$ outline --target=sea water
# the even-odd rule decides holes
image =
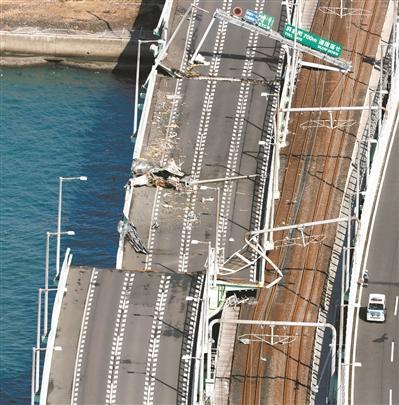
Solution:
[[[47,66],[1,70],[0,107],[1,162],[0,177],[0,228],[1,232],[0,287],[0,404],[24,404],[30,402],[30,385],[32,348],[35,344],[38,287],[44,287],[45,237],[47,231],[56,232],[59,176],[88,176],[88,181],[72,181],[63,183],[62,216],[62,231],[74,230],[77,235],[62,238],[62,256],[68,246],[73,252],[73,264],[114,268],[118,242],[117,223],[122,213],[124,197],[124,183],[128,180],[133,147],[131,142],[133,86],[127,79],[118,78],[111,74]],[[52,237],[50,248],[50,262],[51,280],[55,273],[55,250],[56,240]]]

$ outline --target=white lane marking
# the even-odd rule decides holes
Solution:
[[[161,278],[154,312],[154,316],[152,325],[148,351],[146,369],[144,391],[143,405],[152,405],[154,400],[155,385],[160,339],[162,331],[163,321],[171,276],[162,275]]]
[[[392,405],[392,389],[389,389],[389,405]]]
[[[394,316],[397,316],[398,310],[398,304],[399,298],[397,295],[396,297],[394,311]]]
[[[106,404],[115,404],[119,372],[120,361],[128,311],[130,300],[130,296],[132,289],[135,273],[126,273],[124,279],[115,322],[110,358],[107,377],[106,400]]]
[[[226,173],[225,177],[231,176],[237,169],[241,140],[244,133],[245,118],[247,114],[247,107],[251,86],[248,82],[241,82],[239,90],[239,94],[234,118],[232,134],[230,144]],[[220,215],[221,221],[217,224],[218,232],[221,237],[219,240],[221,244],[220,249],[224,248],[227,239],[228,223],[232,201],[231,200],[233,189],[233,182],[225,182],[223,186],[223,191],[220,206]],[[252,72],[254,63],[255,51],[258,41],[258,35],[251,32],[249,36],[242,75],[242,79],[250,79]],[[257,0],[255,6],[255,11],[260,11],[264,5],[264,1]],[[251,280],[255,280],[254,266],[251,266],[250,275]],[[243,212],[251,210],[239,210]]]
[[[90,281],[83,316],[83,321],[81,327],[79,338],[77,354],[75,362],[75,367],[74,371],[72,393],[71,404],[76,405],[78,401],[79,388],[80,382],[81,369],[85,344],[86,340],[86,335],[89,321],[93,298],[95,288],[98,275],[98,272],[94,267],[93,270]]]
[[[394,349],[395,343],[393,340],[391,343],[391,354],[390,361],[393,362],[394,356]]]
[[[205,152],[206,140],[208,132],[216,89],[216,81],[207,80],[206,87],[197,136],[192,163],[191,176],[194,181],[199,179]],[[195,215],[195,209],[197,193],[196,187],[187,197],[183,223],[179,253],[178,272],[187,272],[188,268],[191,234],[193,225],[192,216]],[[210,63],[209,74],[210,77],[218,75],[224,43],[227,32],[227,23],[223,21],[218,26],[213,51],[213,55]],[[232,0],[224,0],[222,8],[225,10],[230,9]]]
[[[166,132],[166,141],[177,137],[178,133],[172,128],[175,128],[177,123],[179,102],[181,102],[182,79],[178,79],[176,85],[172,101],[171,112],[170,114]],[[153,257],[153,252],[155,241],[156,229],[150,227],[149,232],[147,249],[149,253],[146,257],[145,270],[151,270]],[[193,7],[189,26],[186,37],[184,49],[186,50],[190,49],[196,20],[197,8]],[[151,224],[158,222],[159,217],[162,189],[157,186],[151,218]],[[180,66],[180,71],[185,71],[186,69],[189,57],[188,52],[185,52]],[[166,164],[168,149],[165,148],[161,157],[161,165]],[[193,5],[199,5],[199,0],[194,0]]]

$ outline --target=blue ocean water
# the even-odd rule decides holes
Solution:
[[[62,251],[71,246],[74,265],[114,266],[118,241],[117,224],[122,212],[124,196],[123,186],[128,178],[133,146],[131,142],[133,85],[128,81],[109,74],[49,66],[41,67],[1,70],[0,106],[1,156],[0,185],[0,225],[1,229],[0,290],[0,404],[24,404],[30,402],[31,349],[35,345],[37,289],[44,286],[45,240],[46,231],[56,231],[58,192],[58,176],[88,176],[88,182],[77,181],[65,183],[63,189],[62,230],[75,230],[76,236],[62,238]],[[55,238],[51,244],[51,271],[54,276]]]

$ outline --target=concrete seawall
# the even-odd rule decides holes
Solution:
[[[0,64],[4,66],[27,65],[45,63],[49,61],[56,61],[62,63],[93,68],[113,69],[117,65],[122,65],[127,68],[133,67],[136,63],[138,31],[136,35],[120,37],[108,35],[104,36],[92,34],[69,34],[47,33],[21,33],[0,31],[0,45],[1,59]],[[152,62],[152,54],[143,48],[142,57],[143,62]]]

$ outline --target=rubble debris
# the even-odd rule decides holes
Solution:
[[[133,185],[134,186],[144,186],[149,185],[149,180],[147,176],[146,175],[142,175],[142,176],[132,178],[131,181],[131,182]]]
[[[143,175],[149,171],[150,171],[152,167],[151,163],[144,159],[133,159],[132,166],[132,174],[135,176],[139,176]]]
[[[135,186],[150,186],[166,188],[172,188],[178,191],[182,191],[187,186],[189,178],[180,168],[175,162],[174,159],[169,159],[165,165],[161,166],[157,166],[144,159],[134,159],[132,166],[132,177],[129,181]]]
[[[199,53],[198,53],[195,59],[194,60],[194,64],[199,65],[209,66],[210,64],[210,62],[208,61],[206,61],[205,57]]]

